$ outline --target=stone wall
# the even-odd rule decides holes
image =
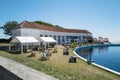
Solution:
[[[33,69],[17,62],[4,57],[0,56],[0,80],[59,80],[55,78],[44,73]]]
[[[24,80],[18,77],[12,73],[8,71],[8,70],[1,66],[0,67],[0,80]]]

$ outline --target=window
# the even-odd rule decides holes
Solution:
[[[46,34],[45,37],[48,37]]]
[[[62,36],[62,42],[65,42],[64,36]]]
[[[83,36],[83,41],[85,41],[85,36]]]
[[[79,36],[79,41],[81,41],[81,36]]]
[[[43,37],[43,35],[40,35],[40,37]]]
[[[60,39],[60,36],[58,36],[58,39]]]
[[[70,40],[69,39],[69,36],[66,36],[66,41]]]
[[[56,40],[56,36],[54,36],[55,41]]]
[[[52,35],[49,35],[49,37],[52,37]]]

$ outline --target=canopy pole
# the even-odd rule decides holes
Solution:
[[[55,46],[56,46],[57,49],[57,41]]]
[[[46,49],[46,41],[45,43],[45,51]]]
[[[38,44],[38,50],[40,50],[40,41]]]
[[[29,49],[28,46],[29,47],[27,42],[27,50]]]
[[[49,46],[49,41],[47,44],[47,50]]]
[[[21,42],[21,52],[23,55],[23,44]]]

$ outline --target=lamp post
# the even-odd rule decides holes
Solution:
[[[90,64],[95,61],[92,60],[92,55],[91,55],[93,51],[93,48],[90,48],[89,50],[90,56],[89,54],[89,59],[87,61],[88,64]]]

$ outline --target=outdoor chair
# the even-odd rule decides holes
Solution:
[[[69,48],[68,47],[64,47],[63,50],[63,55],[69,55]]]
[[[43,61],[47,60],[47,57],[45,51],[42,51],[41,54],[40,60]]]
[[[30,55],[27,56],[30,57],[35,57],[36,53],[35,54],[32,50]]]
[[[53,53],[57,53],[57,47],[55,45]]]
[[[77,61],[76,60],[76,56],[71,56],[69,59],[69,63],[76,63]]]
[[[42,51],[41,54],[40,60],[42,61],[49,60],[49,58],[50,58],[52,54],[48,51],[49,52]]]
[[[24,48],[23,51],[25,54],[27,51],[27,49]]]
[[[49,59],[49,58],[53,55],[48,51],[46,55],[47,59],[48,61]]]

